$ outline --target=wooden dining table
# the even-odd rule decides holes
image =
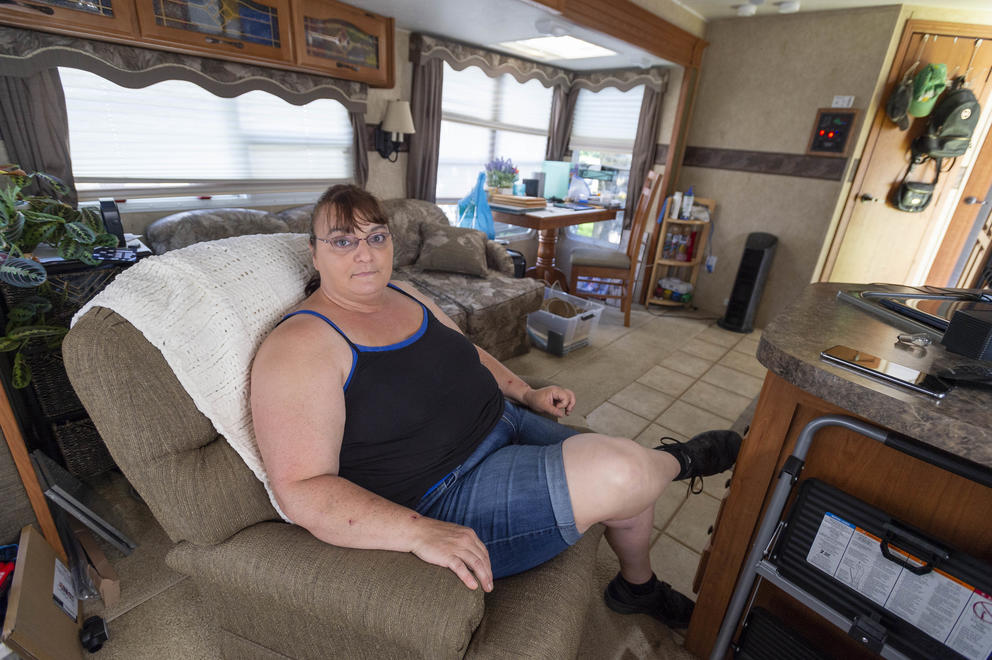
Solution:
[[[535,265],[527,269],[525,274],[529,277],[543,280],[550,285],[557,282],[563,290],[568,291],[568,282],[563,272],[556,267],[556,248],[559,228],[586,223],[616,219],[617,209],[593,208],[586,210],[577,210],[551,206],[544,209],[515,213],[492,208],[494,221],[538,230],[538,247]]]

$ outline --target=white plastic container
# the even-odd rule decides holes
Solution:
[[[539,346],[546,349],[549,330],[562,335],[564,353],[576,347],[580,344],[585,345],[597,327],[604,308],[600,303],[570,295],[556,289],[545,287],[545,300],[556,297],[567,301],[582,311],[572,317],[563,317],[542,309],[528,314],[528,330]]]

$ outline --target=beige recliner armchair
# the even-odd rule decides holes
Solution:
[[[339,658],[575,657],[590,596],[589,584],[601,530],[598,525],[578,544],[549,563],[520,575],[499,580],[492,594],[470,591],[448,570],[426,564],[410,554],[339,548],[319,541],[302,528],[281,521],[260,481],[195,403],[162,352],[137,328],[148,322],[98,305],[85,311],[65,338],[63,349],[67,374],[118,465],[175,544],[166,557],[167,565],[193,579],[215,619],[225,658]],[[164,289],[177,286],[175,274],[183,270],[192,310],[223,291],[227,270],[211,268],[211,263],[234,257],[246,263],[237,282],[284,301],[283,310],[301,297],[301,290],[272,291],[273,272],[289,265],[238,256],[240,249],[253,256],[265,251],[266,241],[296,240],[284,234],[233,238],[195,246],[143,261],[122,274],[115,283],[117,299],[142,295],[140,286],[129,292],[129,282],[143,281],[145,296],[154,298],[156,277]],[[244,341],[243,315],[256,313],[235,305],[210,319],[233,342]],[[173,362],[197,347],[181,340],[163,349]],[[180,329],[195,328],[204,321],[191,311]],[[213,392],[219,398],[245,396],[244,390]],[[162,304],[184,306],[172,296]],[[306,251],[305,237],[298,247]]]

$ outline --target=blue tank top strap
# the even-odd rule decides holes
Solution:
[[[324,315],[312,310],[299,310],[285,315],[280,321],[280,323],[293,316],[304,314],[310,315],[321,319],[333,328],[348,344],[352,354],[352,364],[348,376],[342,390],[347,391],[349,385],[356,369],[358,357],[358,350],[356,346],[339,327]]]
[[[390,282],[391,283],[386,283],[388,287],[406,296],[418,303],[425,311],[429,311],[425,304],[408,292]]]

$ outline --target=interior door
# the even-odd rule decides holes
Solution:
[[[968,155],[945,165],[930,205],[923,212],[911,213],[898,210],[891,202],[893,193],[903,178],[909,163],[911,142],[926,129],[926,118],[914,118],[908,130],[904,131],[886,117],[884,99],[874,120],[865,150],[826,260],[821,280],[860,283],[881,282],[903,284],[919,284],[925,279],[937,245],[941,244],[946,226],[940,219],[949,217],[961,179],[962,169],[972,160]],[[889,75],[885,100],[909,69],[913,75],[929,63],[946,63],[949,78],[968,72],[968,83],[987,115],[992,91],[989,78],[992,68],[992,26],[987,26],[909,21]],[[924,168],[916,167],[910,176],[911,180],[928,181],[933,178],[933,162]],[[984,40],[975,50],[978,39]]]
[[[992,131],[988,131],[975,162],[959,195],[949,224],[925,283],[936,286],[970,286],[975,274],[968,268],[983,264],[989,240],[989,212],[992,207]],[[964,257],[964,267],[960,266]]]

